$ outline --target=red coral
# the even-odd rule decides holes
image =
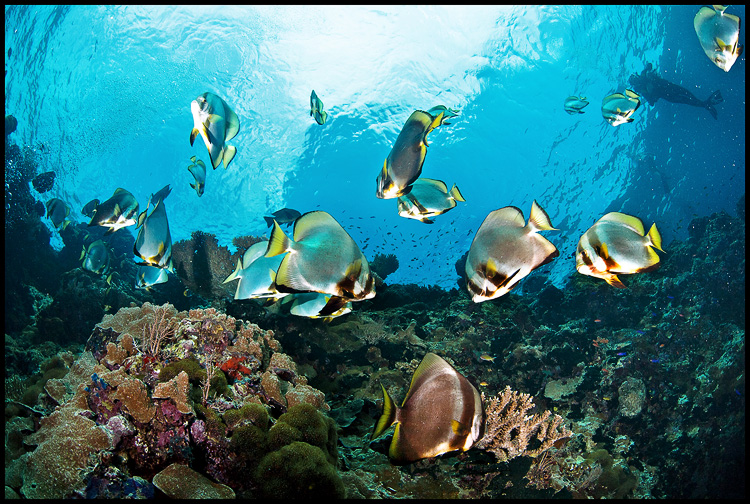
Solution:
[[[233,380],[240,380],[243,376],[252,374],[252,370],[241,364],[248,359],[246,356],[241,356],[237,357],[231,357],[219,367],[227,376]]]

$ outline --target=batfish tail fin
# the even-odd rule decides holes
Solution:
[[[397,409],[393,401],[388,394],[385,388],[381,385],[384,397],[383,412],[375,426],[375,428],[370,439],[375,439],[379,436],[395,422]]]
[[[465,202],[465,200],[463,196],[457,186],[454,184],[452,188],[449,193],[452,198],[457,201]]]
[[[663,252],[662,245],[662,239],[661,235],[656,226],[655,222],[650,229],[647,235],[650,241],[650,244],[658,249]]]
[[[236,153],[236,148],[233,146],[225,146],[222,157],[224,164],[224,168],[226,169],[228,165],[234,157]]]

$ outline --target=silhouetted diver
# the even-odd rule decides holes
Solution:
[[[668,81],[658,76],[649,62],[641,74],[630,75],[629,84],[653,106],[660,98],[673,103],[682,103],[698,107],[706,108],[716,120],[717,118],[717,112],[713,105],[723,102],[720,90],[715,91],[704,101],[698,99],[688,90],[683,87]]]

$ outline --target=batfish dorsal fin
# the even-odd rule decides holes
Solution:
[[[417,368],[412,378],[411,383],[403,402],[402,407],[404,406],[413,394],[415,390],[419,388],[420,384],[427,380],[436,374],[447,371],[455,373],[455,369],[445,360],[436,354],[431,352],[426,354]]]
[[[639,218],[618,212],[610,212],[602,217],[598,222],[609,222],[627,226],[635,230],[640,236],[644,236],[645,232],[643,224]]]
[[[552,226],[552,225],[549,217],[545,210],[534,200],[531,208],[529,221],[529,225],[534,231],[541,230],[558,230]]]
[[[507,226],[524,227],[526,224],[522,211],[517,207],[513,206],[506,206],[490,213],[486,218],[482,226],[489,223],[492,225],[502,225]]]
[[[306,237],[314,233],[317,228],[326,227],[334,227],[339,228],[341,227],[335,219],[329,214],[323,211],[313,211],[305,214],[300,217],[295,221],[293,235],[293,240],[298,241],[302,240]]]

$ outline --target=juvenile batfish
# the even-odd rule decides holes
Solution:
[[[240,125],[238,117],[222,98],[210,92],[206,92],[196,98],[191,104],[191,110],[194,121],[194,126],[190,136],[190,142],[192,146],[196,136],[201,135],[208,150],[213,168],[216,169],[223,160],[225,170],[237,152],[236,148],[225,143],[235,137],[239,130]]]
[[[97,225],[109,228],[107,233],[114,232],[122,228],[136,224],[136,218],[139,208],[138,202],[130,192],[121,188],[117,188],[112,197],[97,205],[92,216],[88,226],[92,226]]]
[[[465,269],[468,289],[475,303],[497,298],[507,293],[533,270],[549,262],[560,254],[555,246],[537,232],[544,230],[555,230],[552,225],[546,212],[534,200],[527,225],[521,210],[513,206],[509,206],[493,211],[487,216],[475,235],[466,260]]]
[[[239,282],[234,298],[238,300],[245,299],[276,297],[284,297],[287,293],[279,293],[274,286],[277,270],[283,258],[282,254],[268,259],[265,255],[268,245],[268,241],[261,241],[248,248],[242,259],[238,259],[236,270],[226,278],[223,283],[227,283],[238,278]]]
[[[168,281],[167,269],[164,269],[152,266],[144,265],[139,265],[137,271],[135,285],[136,289],[144,289],[150,292],[153,285],[164,283]]]
[[[79,260],[82,260],[82,269],[99,274],[105,274],[110,264],[110,256],[109,251],[105,243],[101,240],[97,240],[89,245],[88,248],[84,245]]]
[[[743,46],[738,45],[740,26],[741,22],[738,16],[725,13],[726,6],[716,5],[712,7],[704,6],[700,8],[694,19],[694,27],[700,43],[705,53],[714,64],[726,72],[728,72],[743,51]]]
[[[144,221],[140,229],[134,245],[134,254],[142,259],[145,262],[137,264],[154,266],[160,268],[171,268],[171,249],[172,243],[164,200],[159,200],[149,215],[145,217]]]
[[[46,217],[50,219],[56,229],[63,230],[72,222],[66,218],[70,213],[70,209],[65,202],[58,198],[53,198],[45,203],[47,212],[46,213]]]
[[[194,155],[191,159],[194,163],[187,167],[188,169],[193,176],[196,182],[189,184],[196,192],[199,197],[203,195],[205,186],[206,174],[206,167],[203,161],[199,159],[196,159]]]
[[[383,199],[391,199],[408,193],[414,181],[420,176],[425,157],[428,144],[426,137],[433,129],[441,124],[444,116],[444,112],[439,113],[435,118],[427,112],[416,110],[409,117],[403,127],[376,180],[377,184],[376,197]]]
[[[564,104],[564,108],[567,113],[571,115],[574,114],[581,114],[585,112],[583,109],[589,104],[586,97],[580,96],[568,96],[565,100]]]
[[[434,223],[430,218],[441,214],[455,207],[457,201],[464,202],[465,200],[455,183],[449,192],[446,185],[443,181],[427,178],[419,178],[414,183],[410,192],[403,196],[399,196],[397,201],[399,216],[419,220],[425,223]]]
[[[295,221],[292,241],[285,234],[275,221],[265,256],[270,257],[286,253],[278,269],[275,284],[276,291],[289,293],[304,292],[318,292],[357,301],[371,298],[375,296],[374,278],[371,273],[367,260],[355,242],[331,215],[323,211],[313,211],[303,215]]]
[[[288,225],[294,223],[295,220],[301,216],[300,212],[296,210],[287,208],[283,208],[271,214],[273,216],[264,216],[267,226],[272,226],[274,221],[274,220],[280,224],[284,224]]]
[[[604,279],[609,284],[618,288],[626,288],[618,278],[616,274],[630,274],[655,270],[660,266],[660,258],[653,248],[661,249],[661,237],[655,223],[646,235],[641,219],[618,212],[611,212],[604,216],[585,232],[578,243],[576,254],[576,267],[579,273]]]
[[[379,437],[395,422],[396,426],[389,450],[389,458],[393,464],[404,464],[458,450],[467,451],[484,435],[484,413],[480,394],[472,384],[446,361],[434,353],[427,353],[413,375],[410,386],[400,408],[396,406],[382,385],[384,400],[383,412],[375,426],[372,439]]]
[[[626,89],[625,94],[617,93],[612,94],[605,97],[602,102],[602,114],[605,120],[613,126],[616,126],[633,121],[632,114],[637,110],[640,105],[640,96],[631,90]]]
[[[310,98],[310,106],[311,108],[310,115],[313,116],[316,121],[319,125],[323,125],[326,121],[328,116],[327,112],[323,110],[323,103],[318,97],[313,89]]]

